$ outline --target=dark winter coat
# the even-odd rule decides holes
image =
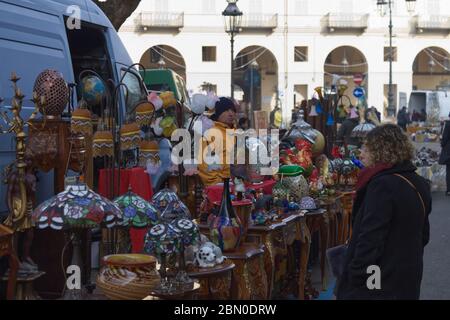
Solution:
[[[354,202],[352,220],[353,230],[346,255],[343,274],[338,281],[336,293],[338,299],[418,299],[420,295],[420,287],[423,269],[423,256],[424,246],[429,242],[429,225],[428,216],[431,211],[431,195],[429,186],[427,181],[415,173],[416,168],[408,162],[376,174],[367,185],[358,191]],[[367,268],[372,265],[378,265],[381,271],[381,290],[368,290],[367,281],[373,273],[367,273]],[[424,217],[423,206],[415,190],[405,181],[393,173],[398,173],[409,179],[416,187],[423,199],[426,208]]]
[[[402,109],[402,110],[399,111],[397,117],[397,124],[400,126],[408,125],[406,124],[410,123],[410,121],[407,111]]]
[[[444,130],[442,135],[441,146],[442,148],[439,160],[439,164],[450,164],[450,120],[446,120],[444,126]]]
[[[351,137],[351,134],[353,130],[359,123],[359,118],[352,118],[354,119],[347,118],[342,124],[337,133],[337,140],[345,142],[348,145],[359,145],[360,141],[356,138]]]

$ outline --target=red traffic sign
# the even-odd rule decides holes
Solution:
[[[353,79],[354,83],[358,86],[360,86],[362,82],[364,79],[364,75],[362,74],[355,74],[353,77]]]

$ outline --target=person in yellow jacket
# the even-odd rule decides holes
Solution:
[[[235,137],[230,134],[226,129],[234,129],[236,118],[236,109],[233,101],[228,98],[222,97],[216,102],[215,111],[211,118],[214,122],[214,126],[206,132],[202,142],[202,151],[199,155],[200,164],[198,166],[199,175],[204,185],[208,186],[223,182],[223,178],[231,178],[230,164],[235,162],[232,156],[232,150],[235,145]]]

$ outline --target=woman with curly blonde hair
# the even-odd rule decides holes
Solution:
[[[352,216],[353,232],[347,247],[343,271],[338,280],[336,293],[338,299],[419,299],[423,267],[423,250],[429,239],[429,225],[428,216],[431,211],[431,195],[429,186],[426,180],[415,173],[416,169],[411,162],[414,154],[414,148],[408,137],[398,125],[386,124],[377,127],[368,133],[362,148],[361,159],[365,167],[360,173],[356,187],[356,193]]]

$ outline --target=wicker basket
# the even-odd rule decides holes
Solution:
[[[97,285],[106,297],[113,300],[141,300],[150,294],[151,291],[160,285],[160,276],[156,269],[156,258],[150,255],[138,254],[119,254],[106,256],[102,260],[103,266],[100,271],[97,278]]]

